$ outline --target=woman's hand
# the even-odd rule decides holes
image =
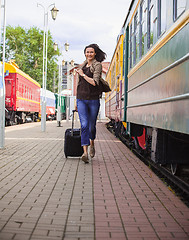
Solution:
[[[86,81],[92,85],[95,86],[96,84],[96,82],[92,79],[94,78],[91,78],[84,74],[83,70],[82,69],[78,69],[76,70],[79,75],[83,77],[85,81]]]
[[[82,69],[78,69],[76,70],[79,75],[82,76],[84,74]]]

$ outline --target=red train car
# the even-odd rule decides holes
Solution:
[[[5,117],[6,125],[11,125],[15,123],[21,123],[26,122],[31,120],[34,121],[38,118],[38,116],[40,109],[40,88],[41,88],[40,84],[33,79],[18,68],[18,66],[13,62],[9,62],[11,63],[5,63],[5,71],[9,71],[9,75],[5,77],[5,86],[6,90],[5,101],[5,106],[6,110]]]

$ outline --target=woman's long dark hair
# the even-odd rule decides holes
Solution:
[[[101,61],[105,60],[106,56],[106,53],[105,53],[101,50],[97,44],[91,44],[87,46],[86,46],[84,50],[84,54],[87,48],[93,48],[94,49],[96,54],[95,59],[100,62],[103,62]]]

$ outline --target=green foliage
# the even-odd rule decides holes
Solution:
[[[43,31],[35,27],[31,27],[30,29],[25,29],[19,26],[15,27],[7,26],[6,33],[6,61],[13,59],[15,60],[21,70],[29,75],[38,82],[42,85],[43,67]],[[58,56],[60,54],[59,50],[55,52],[53,46],[53,40],[50,31],[48,33],[48,50],[47,54],[48,58],[47,67],[47,89],[53,91],[53,80],[55,75],[55,86],[57,86],[58,77],[58,70],[56,61]]]

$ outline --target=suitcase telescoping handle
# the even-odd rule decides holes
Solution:
[[[73,136],[73,132],[74,124],[74,114],[76,111],[77,110],[72,110],[73,114],[72,112],[72,125],[71,136]]]

